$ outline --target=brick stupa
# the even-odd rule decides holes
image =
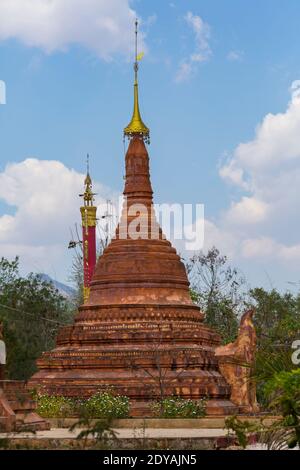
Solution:
[[[37,362],[38,371],[30,380],[29,387],[40,387],[46,394],[86,398],[110,386],[118,393],[130,397],[132,405],[132,415],[147,415],[147,406],[151,400],[174,395],[189,399],[209,398],[207,409],[208,414],[233,414],[238,411],[230,401],[230,388],[219,370],[215,349],[220,343],[220,336],[203,324],[203,315],[191,299],[188,280],[184,265],[170,242],[166,240],[155,219],[153,204],[153,195],[149,172],[149,159],[145,144],[149,137],[149,130],[141,120],[138,103],[137,66],[136,62],[135,100],[133,117],[125,132],[130,141],[126,156],[125,201],[121,218],[114,237],[98,261],[92,279],[89,298],[80,308],[73,325],[62,328],[58,336],[56,348],[49,352],[45,352]],[[139,220],[139,233],[132,236],[127,229],[135,220]]]
[[[126,178],[124,194],[127,201],[115,236],[98,261],[91,285],[90,295],[87,303],[80,307],[73,326],[63,327],[58,336],[56,349],[43,354],[37,363],[39,370],[30,380],[30,387],[41,386],[46,393],[66,396],[87,397],[108,386],[113,386],[117,392],[128,396],[138,404],[161,396],[162,386],[164,395],[178,395],[182,397],[195,399],[205,396],[210,396],[208,412],[216,414],[232,413],[235,409],[229,400],[230,388],[220,373],[214,351],[220,343],[220,337],[203,323],[203,315],[191,299],[185,267],[170,242],[165,239],[160,228],[158,239],[151,239],[156,224],[152,201],[152,191],[149,174],[149,158],[143,139],[138,135],[131,138],[126,157]],[[124,237],[130,224],[138,216],[141,221],[140,238]],[[136,213],[135,204],[139,204],[140,214]],[[146,209],[143,215],[142,207]]]

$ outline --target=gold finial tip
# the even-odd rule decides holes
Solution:
[[[141,117],[139,108],[138,87],[138,59],[139,61],[137,50],[138,20],[136,17],[135,24],[136,27],[135,32],[136,39],[135,42],[135,57],[134,70],[135,74],[134,89],[134,108],[132,118],[128,126],[124,130],[124,136],[131,138],[134,136],[138,136],[142,138],[148,144],[150,140],[150,131],[148,127],[144,123]]]
[[[144,123],[141,117],[139,109],[138,92],[138,85],[136,82],[134,85],[134,108],[132,118],[128,126],[124,130],[124,136],[131,138],[134,136],[138,136],[142,138],[147,143],[149,143],[150,130]]]

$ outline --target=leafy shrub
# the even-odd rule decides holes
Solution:
[[[266,361],[266,370],[264,374],[262,370],[261,394],[267,409],[281,415],[281,419],[277,419],[270,425],[264,423],[263,416],[259,425],[240,420],[235,417],[226,418],[225,427],[234,432],[240,445],[245,447],[247,443],[247,433],[251,432],[255,432],[259,434],[261,442],[267,445],[268,450],[282,450],[290,448],[300,447],[300,369],[288,371],[273,372],[276,367],[281,368],[285,359],[283,355],[280,359],[284,359],[276,362],[272,366],[270,357]]]
[[[69,398],[61,396],[57,396],[37,395],[36,399],[37,401],[37,413],[41,416],[45,418],[65,418],[74,416],[76,412],[76,402]]]
[[[261,432],[263,428],[263,424],[261,423],[250,422],[246,420],[241,420],[235,416],[231,416],[225,419],[225,428],[228,432],[228,437],[233,433],[237,440],[239,445],[244,449],[245,449],[248,443],[248,434],[254,433]]]
[[[114,395],[109,391],[104,391],[96,394],[90,398],[80,404],[81,412],[91,418],[114,418],[118,419],[127,417],[129,413],[129,398],[125,396]]]
[[[295,369],[290,371],[283,371],[276,374],[266,383],[265,388],[265,392],[267,396],[271,399],[271,403],[272,407],[282,407],[283,403],[287,400],[293,400],[296,407],[298,406],[298,412],[300,412],[300,369]]]
[[[65,418],[77,416],[84,416],[91,419],[103,418],[124,418],[128,416],[129,412],[129,398],[124,396],[114,395],[109,391],[100,392],[86,400],[76,400],[61,396],[51,396],[36,394],[35,398],[37,401],[37,411],[43,418]]]
[[[294,448],[298,445],[300,448],[300,369],[296,369],[291,371],[286,371],[275,374],[265,385],[265,393],[270,401],[269,407],[282,415],[282,419],[271,427],[266,434],[268,447],[272,449]]]
[[[195,401],[196,400],[185,399],[177,397],[169,397],[164,399],[153,404],[153,410],[154,414],[162,418],[197,418],[204,417],[206,413],[206,400],[203,399]]]
[[[91,424],[91,420],[87,415],[80,417],[79,421],[72,425],[69,429],[72,432],[78,428],[82,429],[76,438],[79,440],[83,440],[83,447],[86,448],[88,443],[88,439],[92,437],[96,442],[96,447],[102,449],[106,449],[107,444],[110,439],[114,440],[117,439],[117,433],[113,430],[111,426],[112,422],[112,418],[108,418],[99,420]]]

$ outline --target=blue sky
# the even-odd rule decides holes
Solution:
[[[48,31],[43,28],[42,0],[0,0],[0,79],[6,82],[8,103],[0,107],[0,255],[21,254],[25,270],[43,270],[62,281],[66,280],[70,266],[70,254],[65,253],[70,227],[77,217],[78,195],[87,151],[91,154],[92,175],[102,196],[122,190],[124,166],[122,131],[131,116],[133,75],[131,61],[133,18],[138,14],[146,53],[140,68],[140,97],[143,119],[151,130],[151,173],[156,202],[204,203],[208,227],[206,233],[207,248],[214,243],[245,273],[252,285],[274,286],[284,289],[299,281],[300,242],[298,208],[300,175],[300,102],[297,82],[300,78],[299,39],[300,4],[298,0],[205,0],[145,1],[110,0],[108,7],[103,0],[73,0],[71,16],[67,7],[71,0],[53,0],[57,7],[56,14],[49,17],[54,24]],[[103,16],[110,27],[93,24],[93,18]],[[48,200],[52,206],[50,216],[45,207]],[[53,173],[42,162],[52,162]],[[35,200],[26,204],[26,196]]]

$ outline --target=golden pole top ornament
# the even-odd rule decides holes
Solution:
[[[138,85],[138,72],[139,66],[138,61],[142,58],[143,54],[138,54],[138,21],[136,18],[135,25],[135,57],[134,70],[135,74],[134,89],[134,106],[132,118],[128,126],[124,130],[124,136],[126,136],[130,139],[135,136],[138,136],[143,139],[146,143],[150,143],[150,131],[148,127],[144,123],[141,117],[139,108]]]
[[[93,193],[92,188],[92,180],[89,173],[89,153],[87,156],[87,172],[86,177],[84,182],[85,188],[85,190],[83,194],[80,194],[80,197],[83,197],[84,201],[84,206],[93,206],[94,199],[95,193]]]

